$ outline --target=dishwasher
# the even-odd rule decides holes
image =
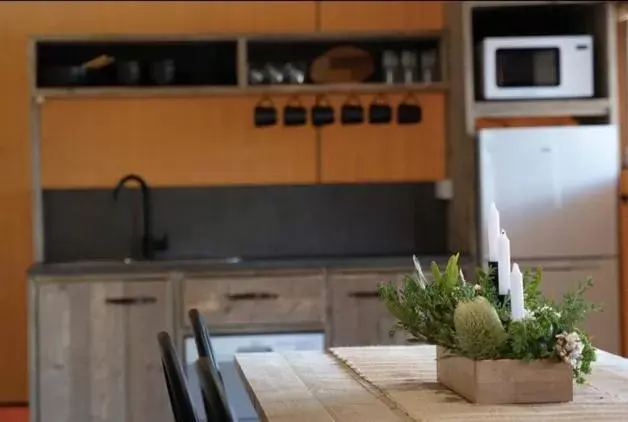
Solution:
[[[325,347],[325,338],[323,332],[297,333],[255,334],[235,334],[211,335],[211,341],[225,387],[225,392],[236,421],[241,422],[258,422],[259,420],[242,382],[236,370],[234,359],[236,353],[276,352],[295,351],[322,351]],[[201,395],[199,383],[195,368],[195,363],[198,358],[198,354],[193,336],[187,336],[185,340],[185,361],[186,373],[194,404],[200,419],[206,420],[205,412]]]

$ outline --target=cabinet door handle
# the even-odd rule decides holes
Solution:
[[[157,303],[157,298],[149,296],[140,296],[136,297],[116,297],[106,298],[105,301],[106,304],[115,305],[124,305],[147,304]]]
[[[354,298],[361,298],[365,299],[370,298],[379,298],[379,292],[375,291],[355,291],[357,292],[352,292],[348,293],[348,296]]]
[[[622,194],[621,196],[620,194],[620,199],[624,204],[627,203],[628,203],[628,195],[624,194]]]
[[[252,292],[248,293],[243,293],[229,294],[225,297],[230,301],[256,300],[275,300],[280,296],[274,293],[258,292]]]

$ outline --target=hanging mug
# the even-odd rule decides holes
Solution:
[[[350,95],[343,105],[341,109],[341,121],[343,125],[347,125],[362,124],[364,121],[364,109],[360,102],[359,98],[355,95]]]
[[[319,127],[330,124],[334,123],[335,119],[335,114],[333,108],[325,96],[318,96],[315,104],[311,110],[311,117],[312,123],[315,127]]]
[[[419,124],[422,120],[422,110],[416,98],[413,94],[408,94],[397,107],[397,124]]]
[[[298,126],[305,125],[307,121],[307,112],[306,108],[302,105],[297,97],[291,97],[288,101],[284,107],[283,116],[284,122],[284,126]]]
[[[391,122],[392,118],[392,110],[389,104],[388,105],[384,96],[380,94],[375,97],[373,101],[369,107],[369,123],[374,124],[387,124]]]
[[[254,112],[254,125],[257,127],[266,127],[275,125],[277,122],[277,111],[273,102],[268,97],[263,97],[260,101],[255,107]]]

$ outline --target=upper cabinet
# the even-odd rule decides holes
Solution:
[[[294,127],[277,126],[256,128],[253,120],[254,110],[260,101],[259,97],[212,97],[166,98],[98,98],[49,99],[41,107],[41,171],[42,185],[46,188],[69,188],[112,187],[121,176],[128,173],[140,174],[153,186],[197,186],[202,185],[316,183],[316,131],[309,125]],[[283,107],[288,99],[277,96],[272,98],[276,107]],[[303,96],[300,102],[308,108],[314,99]]]
[[[406,31],[441,30],[444,26],[444,6],[442,1],[393,1],[382,0],[378,1],[320,1],[320,27],[322,31],[336,32],[359,31]]]
[[[156,1],[136,2],[129,1],[115,2],[19,2],[3,5],[0,10],[14,19],[15,25],[28,22],[38,35],[77,34],[204,34],[231,33],[270,33],[307,32],[316,31],[316,1],[262,1],[160,2]]]
[[[434,92],[416,94],[409,97],[404,94],[392,94],[384,96],[363,95],[358,99],[364,108],[368,119],[370,104],[380,103],[391,108],[392,114],[390,123],[382,124],[369,123],[353,125],[344,125],[339,122],[322,128],[320,152],[321,158],[321,182],[326,183],[359,183],[382,182],[431,181],[446,179],[445,93]],[[421,122],[410,124],[396,124],[400,103],[420,107]],[[335,95],[329,98],[330,104],[338,110],[349,101],[347,96]]]

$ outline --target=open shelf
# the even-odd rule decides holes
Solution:
[[[439,82],[443,80],[441,69],[441,38],[434,35],[411,36],[407,35],[374,35],[370,37],[352,38],[351,37],[311,39],[252,39],[247,42],[246,60],[247,82],[252,86],[284,85],[288,84],[313,85],[335,83],[355,83],[396,85]],[[386,63],[396,63],[391,67]]]
[[[197,41],[156,40],[146,41],[71,41],[40,41],[35,44],[36,62],[36,88],[70,88],[121,87],[132,88],[145,87],[220,86],[237,86],[237,40],[227,40]],[[95,58],[103,60],[96,65],[86,65]]]
[[[529,117],[552,117],[567,116],[582,117],[605,116],[610,113],[610,103],[608,99],[604,98],[602,99],[562,100],[519,101],[483,101],[475,102],[474,107],[474,113],[476,118],[506,118]]]
[[[476,101],[484,101],[482,90],[482,70],[481,43],[485,38],[494,37],[560,36],[579,35],[589,35],[593,37],[594,80],[594,99],[603,99],[609,97],[611,82],[608,78],[607,41],[608,34],[606,22],[606,4],[602,2],[585,1],[579,2],[552,1],[508,2],[486,2],[472,2],[471,16],[472,24],[472,47],[474,78],[474,97]],[[581,98],[576,101],[590,99]]]
[[[172,36],[155,39],[148,37],[121,36],[78,38],[39,38],[34,41],[36,69],[32,92],[34,97],[43,98],[87,97],[127,97],[291,94],[318,93],[380,93],[407,91],[443,91],[448,89],[445,53],[443,49],[444,31],[418,31],[405,33],[390,32],[362,34],[310,34],[228,35],[224,37],[208,37]],[[310,69],[313,62],[323,54],[338,46],[361,50],[361,60],[366,60],[369,70],[359,78],[322,79],[312,80]],[[299,62],[303,67],[301,82],[295,83],[287,78],[279,84],[274,80],[259,84],[249,83],[250,70],[254,64],[283,66]],[[381,55],[385,52],[393,51],[401,63],[401,53],[406,51],[406,65],[409,56],[416,61],[411,78],[407,78],[407,68],[399,63],[393,80],[385,78]],[[174,76],[169,81],[157,80],[154,65],[165,62],[174,68]],[[85,71],[85,64],[96,58],[108,58],[110,63]],[[432,63],[429,73],[424,73],[421,66],[425,51]],[[336,57],[334,63],[344,63],[351,62],[351,58]],[[77,77],[68,72],[69,68],[80,73]],[[135,71],[135,77],[129,78],[130,71]]]
[[[46,88],[34,90],[33,96],[37,98],[70,98],[77,97],[88,98],[107,97],[124,98],[147,97],[177,97],[222,95],[220,96],[291,94],[353,93],[360,94],[375,93],[444,91],[448,90],[448,84],[439,82],[428,84],[402,84],[398,85],[376,84],[340,84],[318,85],[285,85],[250,87],[204,87],[200,86],[190,87],[172,87],[162,88],[158,87],[134,88],[118,87],[74,88]]]

